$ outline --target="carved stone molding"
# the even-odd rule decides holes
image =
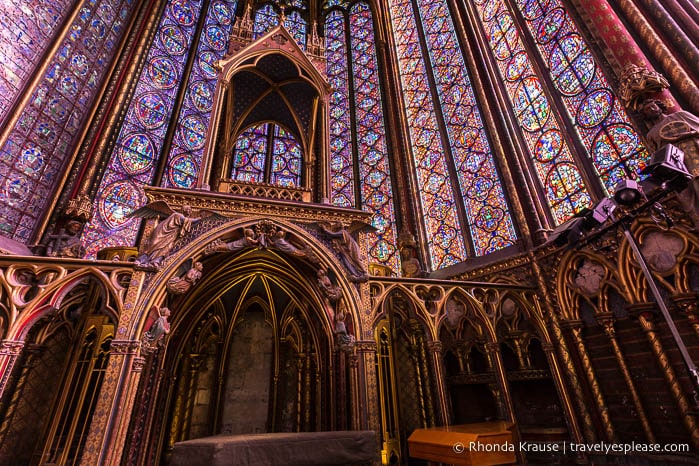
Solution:
[[[188,205],[195,209],[206,209],[228,215],[233,212],[241,216],[252,215],[266,217],[282,217],[295,219],[301,222],[322,221],[331,222],[340,221],[347,226],[355,221],[367,223],[371,215],[367,212],[337,207],[331,205],[304,203],[272,199],[258,199],[249,197],[203,191],[181,190],[150,187],[143,188],[150,202],[158,200],[165,201],[174,208]]]

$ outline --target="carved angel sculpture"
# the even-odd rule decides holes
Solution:
[[[167,290],[174,295],[181,295],[186,293],[198,282],[202,275],[203,266],[201,262],[195,262],[182,277],[178,276],[171,277],[166,284]]]
[[[155,350],[157,346],[162,345],[162,341],[166,335],[170,332],[170,323],[167,321],[171,313],[170,309],[166,307],[159,308],[154,305],[151,311],[151,316],[155,319],[148,330],[143,334],[142,343],[142,347],[145,352],[151,352]]]
[[[170,253],[177,240],[187,235],[195,223],[206,217],[219,214],[206,210],[199,210],[199,217],[193,217],[191,207],[187,205],[182,207],[182,212],[175,211],[164,201],[154,201],[138,209],[128,216],[147,219],[157,218],[160,220],[141,249],[141,253],[135,262],[136,265],[148,270],[158,270],[162,264],[162,262]]]
[[[358,244],[347,229],[343,226],[341,222],[336,222],[332,224],[324,223],[319,224],[321,230],[332,239],[332,244],[334,248],[339,255],[343,263],[355,280],[365,280],[368,276],[365,264],[365,259],[361,252]]]

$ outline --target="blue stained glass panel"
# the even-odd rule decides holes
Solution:
[[[159,58],[168,60],[170,66],[168,72],[177,83],[182,79],[202,4],[202,0],[169,0],[160,21],[155,39],[151,45],[132,100],[116,142],[113,155],[108,165],[95,200],[98,211],[106,212],[115,205],[108,196],[113,192],[119,192],[118,198],[125,200],[119,209],[123,214],[140,206],[135,200],[143,200],[142,186],[151,183],[156,163],[161,154],[162,146],[174,106],[177,86],[166,88],[159,74],[148,67]],[[116,241],[122,244],[133,244],[139,224],[139,220],[121,215],[113,216],[95,216],[85,229],[81,239],[86,250],[86,257],[95,257],[98,250],[105,244],[103,238],[110,235],[110,242]],[[152,149],[144,151],[130,149],[134,141],[134,135],[147,134]],[[134,190],[130,194],[125,190]]]

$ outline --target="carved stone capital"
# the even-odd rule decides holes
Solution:
[[[485,350],[489,353],[493,353],[498,351],[499,349],[499,344],[495,342],[486,342],[484,345]]]
[[[125,355],[130,354],[137,354],[139,349],[141,345],[140,341],[136,340],[112,340],[110,347],[110,354],[114,355],[117,354]]]
[[[17,355],[21,353],[25,345],[24,341],[5,340],[0,342],[0,355]]]
[[[428,350],[432,353],[442,353],[444,348],[444,346],[442,342],[434,340],[430,340],[432,341],[428,341],[426,345]]]
[[[566,320],[561,322],[561,327],[573,330],[579,330],[583,327],[583,322],[580,320]]]
[[[541,345],[542,350],[546,353],[551,353],[554,351],[554,347],[553,343],[549,342],[542,342]]]
[[[372,340],[359,340],[355,342],[355,347],[357,352],[364,353],[375,353],[377,348],[376,342]]]
[[[146,361],[146,358],[140,356],[135,358],[134,359],[132,363],[132,371],[135,372],[142,372],[144,366]]]

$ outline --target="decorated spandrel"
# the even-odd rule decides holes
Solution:
[[[420,206],[426,229],[428,246],[434,270],[462,261],[467,257],[460,224],[456,211],[453,186],[448,172],[436,114],[429,90],[427,73],[412,7],[410,0],[391,0],[390,11],[395,34],[395,38],[406,113],[412,145],[420,199]]]
[[[572,19],[559,0],[516,0],[517,4],[545,62],[549,64],[549,73],[555,85],[594,166],[608,192],[612,193],[620,180],[628,178],[637,178],[647,162],[649,156],[631,125],[619,99],[614,94]]]
[[[26,105],[18,110],[18,118],[0,152],[0,233],[25,243],[32,238],[35,228],[55,190],[66,160],[72,152],[102,84],[102,80],[114,57],[135,5],[134,0],[104,0],[91,2],[80,9],[67,35],[48,64],[36,87],[32,90]],[[31,47],[25,47],[23,37],[16,38],[24,58],[34,61],[45,45],[41,38],[54,29],[53,21],[64,15],[61,4],[39,2],[28,12],[22,7],[23,14],[34,18],[32,24],[42,29]],[[3,59],[14,60],[18,57],[9,48]],[[3,23],[21,18],[15,15],[2,18]],[[14,64],[0,72],[7,78]],[[7,98],[12,89],[0,93]],[[7,32],[16,31],[14,27],[7,27]]]
[[[556,119],[551,114],[551,109],[548,97],[544,93],[541,83],[533,68],[528,53],[516,28],[512,17],[501,0],[476,0],[475,4],[489,44],[494,56],[516,116],[520,124],[538,177],[542,185],[553,216],[557,223],[561,223],[592,203],[584,184],[582,176],[576,166],[570,150]]]
[[[484,255],[514,244],[516,235],[500,178],[497,172],[465,64],[456,36],[446,1],[417,0],[435,80],[453,159],[469,224],[474,251],[477,256]]]
[[[207,130],[209,125],[216,82],[215,62],[223,58],[227,50],[229,37],[235,18],[236,1],[215,0],[211,2],[203,31],[197,47],[196,55],[188,81],[184,99],[177,122],[177,127],[168,156],[166,172],[161,184],[165,187],[190,188],[195,184],[202,158]],[[164,73],[169,79],[176,77],[169,66]]]
[[[397,239],[392,186],[386,141],[380,83],[378,73],[378,66],[374,44],[374,37],[371,11],[367,3],[354,4],[350,10],[349,19],[351,42],[355,120],[357,139],[362,208],[373,213],[371,222],[377,231],[368,233],[368,249],[371,261],[387,266],[398,273],[399,267],[397,249]]]
[[[348,53],[346,43],[344,14],[336,10],[330,13],[326,19],[325,28],[325,35],[328,81],[332,89],[330,100],[330,131],[329,135],[330,143],[332,204],[343,207],[355,207],[353,158],[352,153],[351,119],[348,70]]]
[[[51,44],[51,39],[70,11],[73,2],[69,0],[37,0],[31,3],[24,0],[3,0],[0,4],[0,22],[2,29],[0,36],[0,89],[0,123],[4,122],[13,103],[20,95],[29,78],[34,71],[47,47]],[[91,9],[85,8],[80,15],[89,17]]]
[[[138,219],[127,218],[128,213],[146,202],[141,186],[151,184],[154,172],[173,111],[178,85],[181,81],[194,36],[202,4],[202,0],[170,0],[165,7],[128,110],[119,134],[110,160],[96,197],[97,211],[83,233],[82,241],[88,257],[94,257],[99,249],[110,246],[133,244],[139,225]],[[197,123],[192,120],[188,123],[191,138],[197,131]],[[118,209],[110,210],[111,205],[120,205]]]

